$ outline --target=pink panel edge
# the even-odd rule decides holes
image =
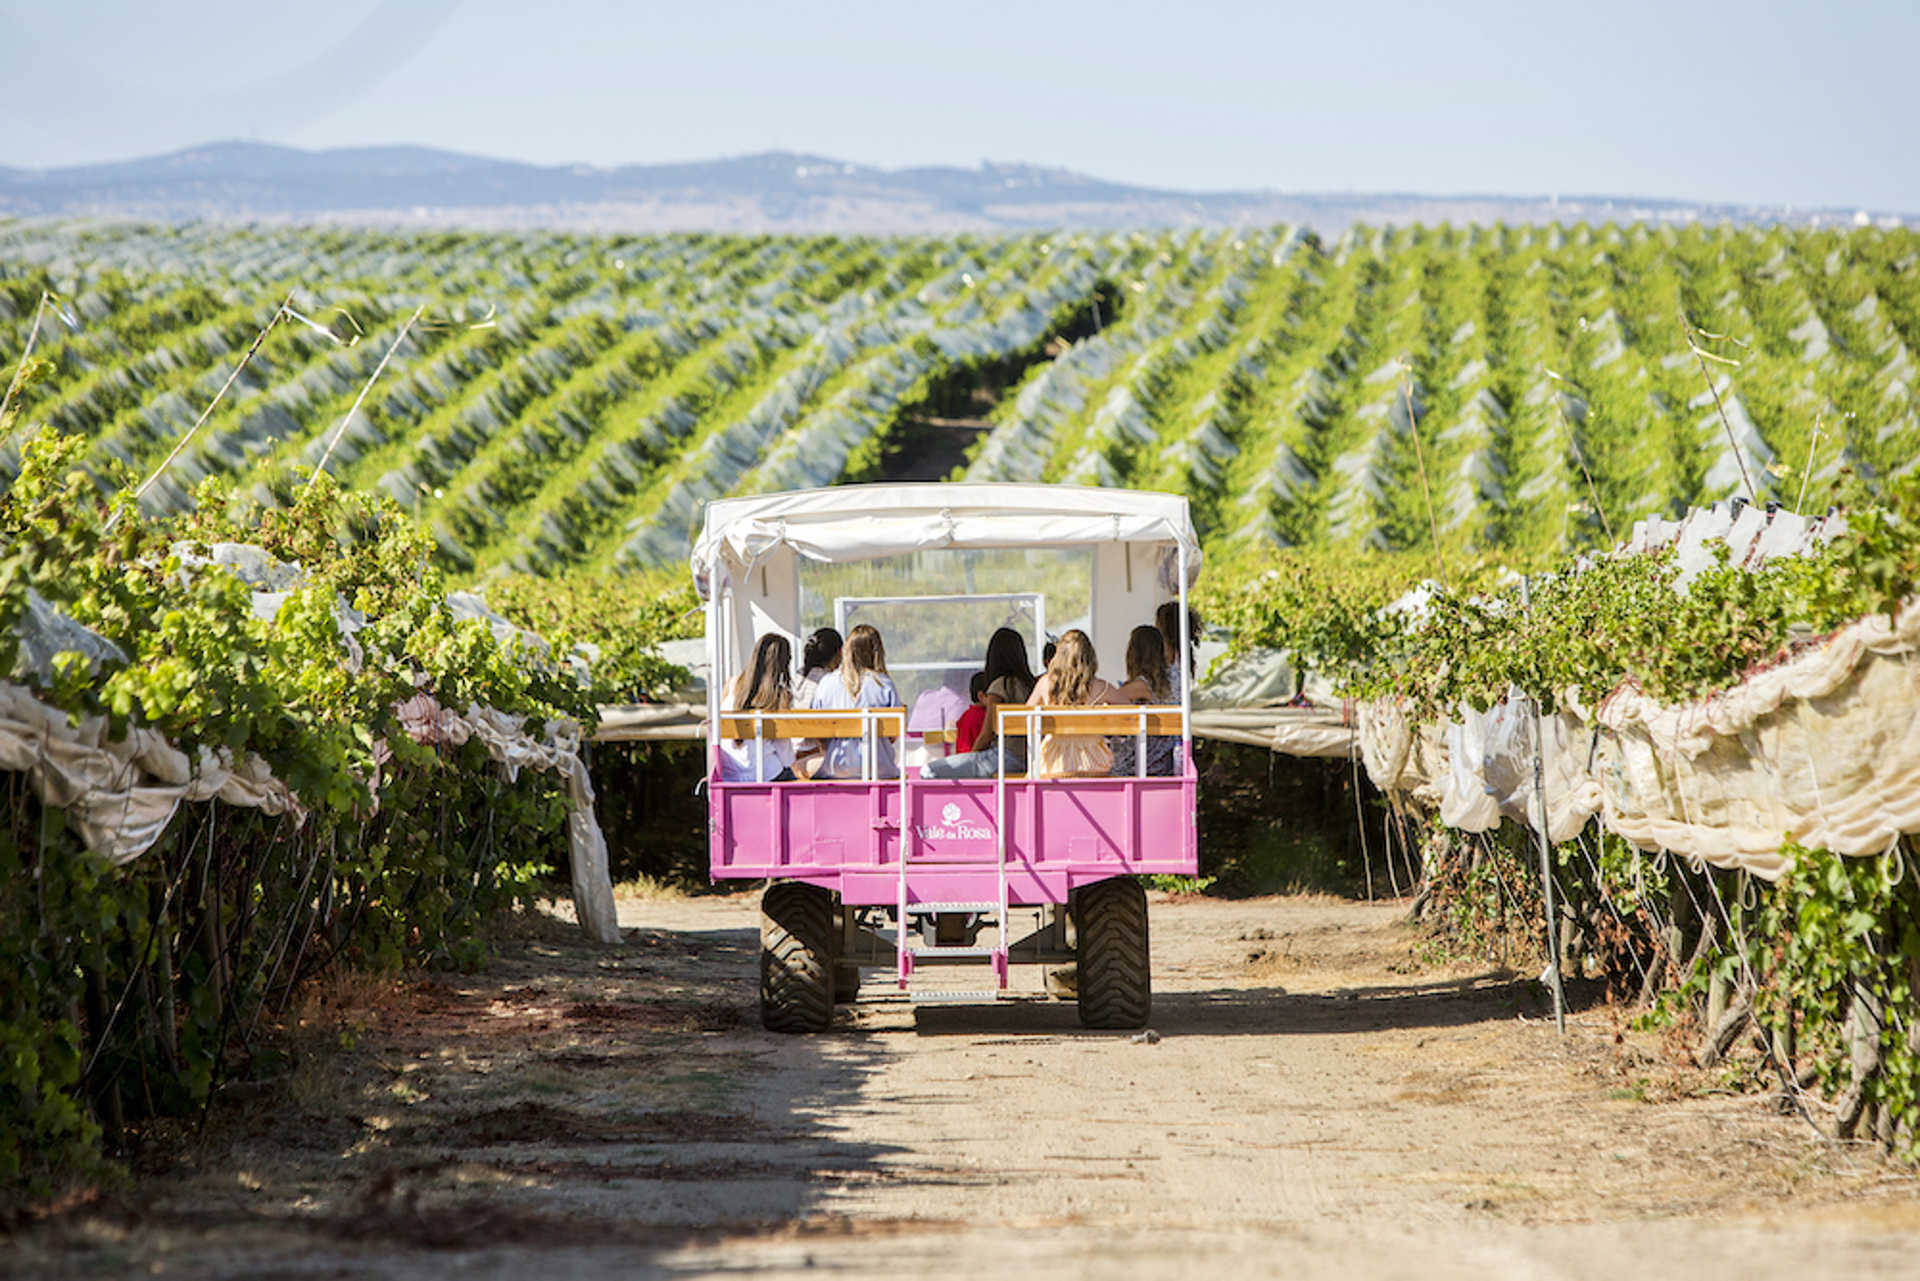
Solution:
[[[898,902],[899,866],[884,848],[898,839],[899,782],[723,783],[713,778],[710,787],[710,877],[715,880],[783,879],[815,884],[834,891],[850,906],[883,906]],[[1170,823],[1134,810],[1143,827],[1151,824],[1153,837],[1141,830],[1139,842],[1151,848],[1183,850],[1173,858],[1043,857],[1044,867],[1034,867],[1020,845],[1022,814],[1011,813],[1015,847],[1009,851],[1008,890],[1012,905],[1064,903],[1074,888],[1116,876],[1138,874],[1191,875],[1197,871],[1197,835],[1193,819],[1197,778],[1190,765],[1182,776],[1141,779],[1123,777],[1048,781],[1012,780],[1007,785],[1009,810],[1017,804],[1030,816],[1032,794],[1042,791],[1105,797],[1132,784],[1161,801],[1177,792],[1181,819]],[[828,800],[836,811],[856,807],[897,820],[882,823],[881,862],[867,858],[869,841],[859,842],[860,857],[831,861],[782,862],[771,838],[764,844],[762,860],[723,862],[727,839],[723,807],[731,800],[755,801],[764,796],[768,800]],[[986,901],[998,894],[993,862],[929,863],[920,855],[909,865],[908,901]],[[940,781],[910,780],[910,806],[930,795],[992,796],[993,780]],[[1090,819],[1076,831],[1110,837]],[[780,806],[766,805],[770,817]]]

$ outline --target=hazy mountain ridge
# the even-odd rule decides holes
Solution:
[[[1804,209],[1608,196],[1563,197],[1394,193],[1181,192],[1114,183],[1060,168],[1021,164],[883,169],[814,155],[774,152],[696,162],[609,167],[531,164],[408,145],[310,151],[253,142],[224,142],[126,161],[39,170],[0,167],[0,214],[126,217],[164,220],[243,219],[470,226],[550,225],[596,230],[911,231],[1010,230],[1044,226],[1250,225],[1294,221],[1332,234],[1352,223],[1607,221],[1852,223],[1867,215],[1851,209]],[[1878,215],[1876,221],[1911,221],[1898,215]]]

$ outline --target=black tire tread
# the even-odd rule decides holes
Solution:
[[[1151,1009],[1151,976],[1147,903],[1143,886],[1133,878],[1119,877],[1082,887],[1074,895],[1073,908],[1077,939],[1077,993],[1080,1020],[1085,1027],[1106,1029],[1141,1028],[1147,1023]]]
[[[834,895],[823,888],[799,882],[779,882],[769,886],[762,896],[760,1003],[762,1026],[773,1031],[795,1033],[824,1031],[831,1022],[834,987],[833,941]]]

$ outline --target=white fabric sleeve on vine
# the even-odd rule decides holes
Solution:
[[[570,719],[548,722],[545,739],[535,739],[526,729],[526,718],[474,704],[463,714],[441,706],[430,694],[422,692],[395,707],[396,716],[410,737],[423,744],[443,742],[456,747],[478,738],[511,782],[522,768],[559,772],[566,780],[569,804],[568,828],[571,883],[577,919],[585,935],[599,943],[619,943],[622,938],[615,907],[606,843],[595,812],[595,795],[585,762],[581,756],[581,727]]]
[[[72,724],[66,712],[42,702],[30,688],[0,681],[0,769],[25,773],[43,803],[63,809],[87,846],[117,865],[130,862],[157,843],[181,803],[214,800],[275,815],[291,813],[301,822],[306,812],[260,757],[249,754],[238,761],[226,749],[203,750],[192,760],[153,729],[130,728],[122,740],[111,739],[105,717],[88,716]]]
[[[1424,809],[1437,809],[1440,803],[1442,782],[1448,771],[1442,725],[1429,724],[1417,726],[1409,724],[1399,698],[1363,701],[1356,706],[1357,740],[1360,757],[1376,787],[1387,794],[1403,793]]]
[[[1595,713],[1602,727],[1601,774],[1606,796],[1605,824],[1643,849],[1663,848],[1774,880],[1787,869],[1780,848],[1787,840],[1850,855],[1882,854],[1902,832],[1920,831],[1920,640],[1920,600],[1909,600],[1894,615],[1872,615],[1720,694],[1678,705],[1663,705],[1626,686],[1604,699]]]
[[[1438,781],[1440,819],[1447,825],[1473,832],[1487,832],[1505,818],[1533,827],[1538,810],[1533,775],[1533,703],[1516,689],[1505,701],[1485,713],[1462,705],[1460,722],[1443,725],[1446,771]],[[1601,786],[1588,766],[1593,747],[1591,730],[1571,711],[1541,717],[1542,782],[1546,796],[1548,837],[1556,843],[1571,840],[1602,807]]]
[[[1588,718],[1577,707],[1542,719],[1548,835],[1555,843],[1571,839],[1597,811],[1603,826],[1643,849],[1670,851],[1704,863],[1777,880],[1789,867],[1781,848],[1790,842],[1849,855],[1881,854],[1902,834],[1920,830],[1920,600],[1910,599],[1893,614],[1865,617],[1723,692],[1679,704],[1662,704],[1629,684],[1613,691]],[[1533,822],[1531,715],[1524,699],[1516,695],[1489,712],[1462,707],[1459,722],[1410,726],[1399,699],[1373,699],[1358,708],[1360,750],[1375,785],[1435,811],[1441,822],[1466,831],[1488,831],[1504,819]]]
[[[183,803],[212,800],[304,821],[305,809],[258,755],[236,759],[226,749],[203,750],[191,759],[155,730],[135,727],[119,740],[110,738],[106,718],[89,715],[72,724],[66,712],[42,702],[29,687],[0,681],[0,770],[24,773],[43,803],[63,809],[87,847],[120,866],[153,848]],[[395,709],[408,732],[419,741],[447,741],[457,746],[477,736],[512,779],[522,767],[557,771],[566,778],[569,802],[568,831],[576,912],[583,930],[598,942],[619,942],[605,842],[594,811],[594,792],[580,752],[579,725],[567,720],[550,724],[544,741],[527,734],[523,718],[476,706],[463,715],[447,712],[422,694]]]

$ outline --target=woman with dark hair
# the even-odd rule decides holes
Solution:
[[[801,667],[802,675],[794,690],[795,704],[801,707],[808,707],[822,677],[839,667],[843,650],[843,640],[840,633],[833,627],[820,627],[809,636],[803,645]]]
[[[980,701],[986,708],[985,721],[971,751],[931,761],[921,769],[924,778],[981,778],[994,776],[998,759],[996,709],[1003,704],[1025,704],[1035,684],[1024,639],[1013,628],[1001,627],[990,637],[983,668],[988,683]],[[1008,772],[1025,771],[1025,741],[1009,740],[1005,748]]]
[[[1197,674],[1197,650],[1202,634],[1201,621],[1196,611],[1190,606],[1186,609],[1186,663],[1183,670],[1181,662],[1181,608],[1177,600],[1168,600],[1156,610],[1155,624],[1167,649],[1169,667],[1173,670],[1175,682],[1172,701],[1179,703],[1185,680]]]
[[[725,690],[725,705],[730,711],[779,713],[790,709],[794,702],[790,686],[791,644],[784,636],[771,632],[758,639],[749,669],[735,676]],[[793,780],[794,743],[787,739],[722,739],[720,745],[722,782],[784,782]]]
[[[1175,701],[1170,661],[1162,635],[1157,626],[1141,625],[1132,629],[1126,654],[1127,681],[1109,694],[1107,702],[1125,705],[1165,705]],[[1147,776],[1175,774],[1174,764],[1179,738],[1165,735],[1149,735],[1147,739]],[[1116,776],[1133,777],[1138,774],[1136,753],[1138,734],[1115,736],[1110,740],[1113,754],[1112,773]]]
[[[1168,703],[1185,705],[1197,671],[1197,649],[1203,631],[1199,614],[1190,605],[1186,609],[1183,630],[1180,603],[1176,600],[1167,600],[1156,610],[1155,623],[1166,649],[1170,687]],[[1180,752],[1176,749],[1171,759],[1168,773],[1180,773],[1184,768]],[[1186,648],[1186,663],[1181,663],[1181,646],[1183,631]]]

